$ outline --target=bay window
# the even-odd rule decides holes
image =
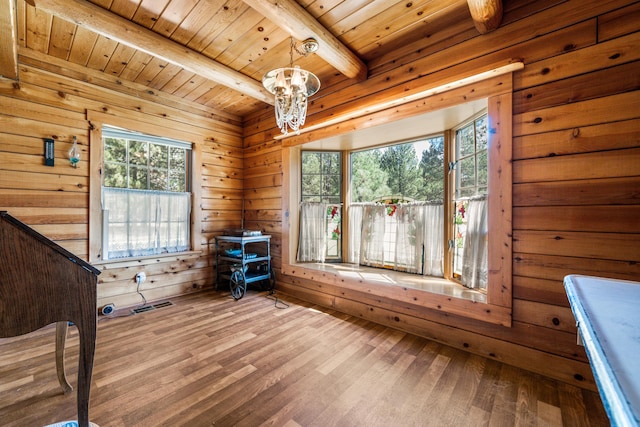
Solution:
[[[416,304],[436,310],[507,326],[511,324],[512,289],[511,194],[511,124],[512,102],[511,87],[507,77],[502,85],[488,83],[485,91],[488,95],[439,109],[435,108],[394,121],[391,117],[380,125],[363,128],[348,134],[283,145],[284,187],[283,209],[285,214],[282,270],[283,274],[327,284],[335,298],[343,298],[351,292],[363,293],[391,304]],[[342,264],[338,266],[299,261],[296,257],[300,237],[302,171],[301,160],[305,152],[339,153],[343,156],[341,211]],[[406,274],[402,277],[385,273],[389,268],[417,274]],[[405,168],[410,162],[397,162],[403,158],[413,158],[411,168]],[[383,242],[377,247],[367,245],[371,241]],[[416,153],[409,156],[411,148],[401,146],[410,144]],[[405,179],[390,178],[392,173]]]
[[[301,151],[301,197],[298,260],[316,262],[339,261],[430,276],[443,277],[446,271],[453,271],[451,278],[470,288],[485,289],[487,280],[487,229],[486,206],[487,184],[487,113],[483,112],[458,126],[438,134],[404,142],[347,152],[349,168],[342,167],[341,151]],[[342,242],[341,211],[343,200],[340,189],[343,176],[347,176],[350,199],[346,201],[349,218],[345,242],[347,256],[343,261],[338,250]],[[453,216],[444,217],[444,201],[455,207]],[[452,153],[448,157],[451,161],[445,165],[445,152]],[[454,239],[445,242],[445,237],[452,234]],[[448,178],[454,185],[444,185]],[[445,187],[451,195],[445,196]],[[444,263],[452,264],[446,269]]]

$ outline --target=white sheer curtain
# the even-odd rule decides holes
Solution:
[[[443,276],[444,241],[444,222],[443,205],[425,202],[413,202],[405,204],[387,205],[376,203],[354,203],[348,206],[348,225],[349,235],[345,262],[377,267],[391,267],[398,270],[432,276]],[[300,206],[300,230],[297,261],[302,262],[324,262],[325,258],[324,250],[328,236],[327,225],[327,205],[322,203],[303,202]]]
[[[348,224],[349,236],[347,246],[346,262],[357,264],[360,258],[360,247],[362,227],[362,223],[364,204],[360,203],[354,203],[348,206]]]
[[[462,281],[465,286],[472,288],[486,289],[487,285],[488,270],[487,263],[487,237],[488,233],[487,218],[487,203],[485,198],[480,199],[470,199],[467,210],[468,219],[463,252]]]
[[[176,252],[189,250],[190,212],[190,193],[167,192],[103,187],[103,206],[107,219],[103,232],[107,248],[106,259],[136,256],[152,255],[169,252]]]
[[[442,277],[444,273],[443,269],[444,265],[444,210],[442,204],[438,204],[426,203],[423,209],[423,226],[422,230],[423,258],[422,275]]]
[[[407,204],[398,204],[394,213],[396,229],[395,232],[395,254],[394,263],[395,269],[405,271],[412,273],[420,273],[422,268],[422,256],[423,234],[421,231],[424,223],[424,219],[423,204],[417,203],[409,203]]]
[[[300,206],[300,222],[299,239],[297,259],[298,262],[324,262],[326,250],[327,228],[326,214],[327,205],[319,202],[302,202]]]
[[[433,276],[442,276],[444,251],[443,242],[444,224],[443,205],[423,202],[413,202],[408,204],[387,205],[372,203],[358,204],[358,208],[350,214],[350,233],[353,233],[353,228],[361,224],[360,242],[349,240],[350,255],[356,261],[363,265],[379,267],[390,267],[397,270]],[[360,243],[359,258],[355,258],[357,252],[354,248]]]
[[[385,263],[385,259],[384,242],[386,225],[385,222],[385,206],[380,204],[370,203],[365,203],[363,207],[362,226],[360,246],[360,256],[359,263],[363,265],[379,267],[384,267]]]

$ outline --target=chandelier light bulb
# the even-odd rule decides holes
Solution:
[[[277,74],[275,85],[275,88],[284,90],[287,86],[284,72],[283,68],[282,70],[281,68]]]
[[[294,92],[296,92],[300,91],[304,84],[302,74],[299,66],[295,66],[292,74],[291,81],[291,87]]]

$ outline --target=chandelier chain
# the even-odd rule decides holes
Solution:
[[[294,48],[297,52],[299,50],[296,48],[294,40],[292,36],[290,36],[290,67],[293,68],[293,54]]]
[[[290,66],[293,67],[293,53],[294,49],[300,56],[307,57],[310,53],[314,53],[310,51],[304,50],[299,50],[294,40],[293,36],[290,36],[290,47],[291,45],[290,52]]]

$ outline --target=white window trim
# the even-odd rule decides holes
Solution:
[[[138,261],[144,263],[148,260],[155,260],[164,258],[189,257],[203,252],[203,234],[200,226],[202,219],[202,211],[198,208],[202,203],[201,187],[192,184],[202,181],[201,170],[197,165],[201,164],[202,151],[197,135],[173,128],[160,125],[144,123],[134,117],[128,118],[107,114],[99,111],[87,110],[87,118],[91,125],[89,135],[90,139],[89,206],[89,262],[96,265],[101,265],[131,261]],[[104,161],[102,138],[102,127],[125,129],[146,134],[153,132],[165,135],[162,140],[174,140],[179,142],[191,144],[191,185],[190,251],[171,253],[122,259],[103,260],[103,240],[102,235],[103,219],[101,198],[102,188],[102,172]]]

